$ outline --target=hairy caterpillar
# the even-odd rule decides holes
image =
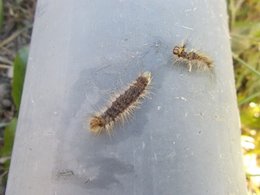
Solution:
[[[106,108],[104,112],[101,112],[91,117],[89,123],[91,133],[92,132],[96,134],[99,134],[105,131],[109,133],[113,128],[115,124],[115,123],[123,121],[125,119],[127,119],[132,112],[140,102],[146,95],[148,91],[152,78],[150,72],[145,72],[139,76],[136,80],[132,82],[128,88],[122,93],[117,96],[111,103],[111,105],[107,108]]]
[[[189,72],[191,72],[193,66],[196,69],[205,70],[209,70],[213,68],[213,62],[210,58],[203,54],[192,50],[188,52],[186,49],[186,45],[184,44],[183,44],[179,46],[175,46],[173,49],[173,53],[176,57],[177,55],[177,61],[179,61],[183,62],[187,64],[189,68]]]

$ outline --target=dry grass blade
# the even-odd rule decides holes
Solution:
[[[0,48],[7,44],[11,42],[16,38],[22,33],[28,29],[32,27],[30,26],[28,27],[26,27],[13,33],[12,35],[3,40],[0,44]]]

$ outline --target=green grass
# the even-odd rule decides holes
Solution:
[[[23,85],[25,76],[27,62],[28,56],[28,47],[22,47],[18,52],[15,58],[13,65],[14,69],[12,87],[12,94],[13,100],[17,109],[19,110],[21,99],[23,89]]]

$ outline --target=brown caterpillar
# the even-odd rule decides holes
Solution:
[[[192,49],[189,53],[186,49],[186,45],[184,44],[180,45],[182,46],[175,46],[173,49],[173,54],[178,57],[177,61],[186,62],[184,63],[188,64],[189,70],[190,73],[193,67],[204,70],[209,70],[213,68],[213,62],[210,58],[205,55],[201,53],[196,52],[193,50]]]
[[[90,127],[90,131],[96,134],[100,134],[101,133],[105,130],[109,133],[113,128],[116,122],[119,122],[129,117],[134,109],[140,104],[140,100],[144,98],[146,95],[152,79],[151,74],[150,72],[145,72],[139,76],[128,88],[113,101],[112,100],[111,106],[106,109],[105,111],[95,115],[91,117],[89,123]]]

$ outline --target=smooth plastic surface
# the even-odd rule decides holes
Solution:
[[[173,195],[246,195],[246,189],[241,157],[239,119],[237,108],[226,11],[226,2],[217,0],[206,1],[196,0],[165,1],[149,0],[126,1],[122,0],[98,0],[94,1],[86,0],[39,0],[37,8],[29,61],[9,177],[7,195],[84,195],[88,194],[95,195]],[[132,119],[114,130],[112,136],[105,135],[95,136],[88,131],[88,117],[105,106],[111,95],[125,87],[143,71],[151,71],[153,76],[153,85],[150,97],[135,111]],[[187,39],[187,47],[201,50],[213,58],[215,67],[213,73],[205,72],[188,72],[187,67],[173,63],[172,48]]]

